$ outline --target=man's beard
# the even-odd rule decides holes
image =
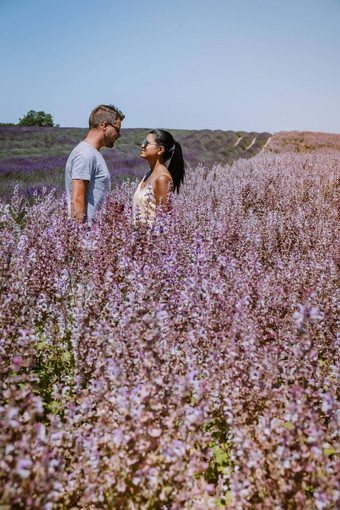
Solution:
[[[116,141],[112,141],[108,139],[106,139],[105,135],[104,138],[105,147],[110,148],[111,148],[114,146],[114,142]]]

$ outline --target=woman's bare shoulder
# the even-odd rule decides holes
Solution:
[[[164,173],[159,174],[156,178],[153,184],[154,184],[154,188],[157,189],[161,190],[162,189],[166,189],[170,186],[171,188],[172,184],[172,180],[171,175],[164,172]]]
[[[155,179],[155,181],[162,182],[167,182],[172,179],[171,175],[168,173],[167,173],[163,172],[165,173],[160,173]]]

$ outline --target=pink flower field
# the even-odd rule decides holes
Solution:
[[[205,509],[318,510],[338,508],[340,497],[339,429],[340,265],[340,136],[309,134],[302,145],[300,133],[274,135],[261,154],[226,165],[189,167],[182,192],[173,199],[173,210],[167,217],[160,213],[154,229],[137,229],[133,226],[131,205],[136,182],[125,182],[114,188],[92,231],[69,220],[64,199],[47,192],[27,206],[16,191],[10,204],[0,203],[1,273],[0,509],[162,510]]]

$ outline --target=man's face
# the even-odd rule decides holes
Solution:
[[[114,143],[119,137],[120,139],[121,120],[118,118],[114,123],[110,123],[106,121],[103,123],[104,133],[104,143],[105,147],[110,148],[114,147]]]

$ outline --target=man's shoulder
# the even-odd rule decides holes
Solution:
[[[94,156],[96,156],[96,152],[98,152],[93,146],[84,141],[80,141],[76,147],[75,145],[75,147],[71,153],[71,155],[82,154],[88,154]]]
[[[69,156],[68,160],[71,162],[78,160],[90,161],[95,162],[98,158],[97,154],[98,152],[94,147],[87,143],[83,141],[81,141],[72,151]]]

